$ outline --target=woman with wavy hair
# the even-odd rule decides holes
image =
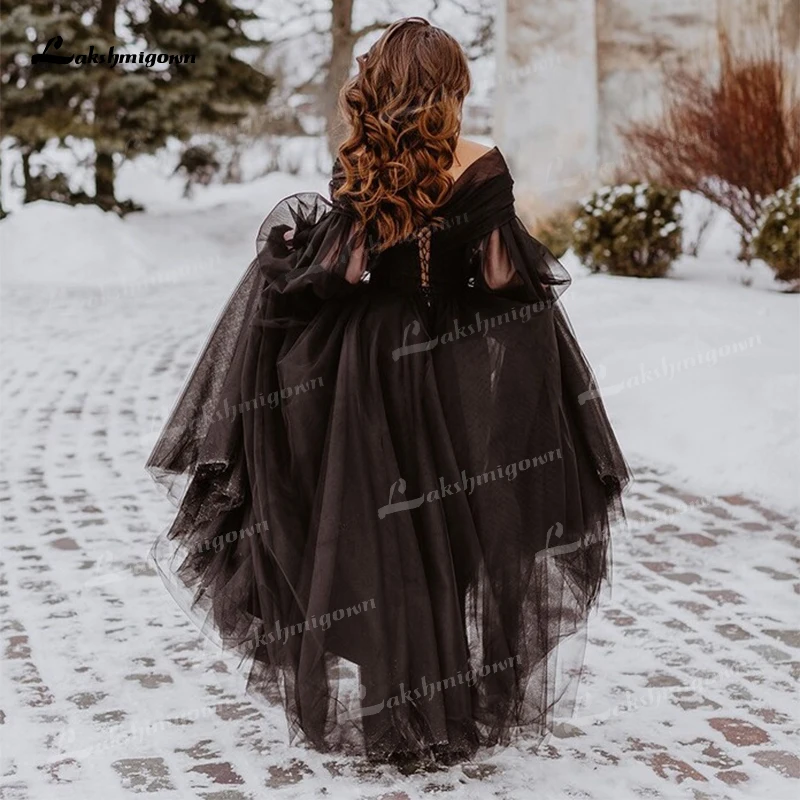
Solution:
[[[359,61],[357,75],[343,87],[339,102],[348,131],[334,165],[329,199],[312,192],[285,197],[268,215],[259,232],[256,255],[216,324],[147,464],[153,475],[171,488],[183,481],[176,521],[154,546],[155,559],[176,596],[208,632],[247,659],[249,692],[285,708],[290,735],[322,751],[356,752],[409,769],[471,758],[479,747],[508,743],[520,737],[535,747],[573,707],[582,662],[587,616],[609,581],[611,524],[623,515],[620,497],[629,476],[590,371],[558,300],[570,278],[550,252],[530,235],[514,211],[513,181],[502,152],[461,138],[461,110],[471,85],[466,57],[453,37],[417,17],[394,23]]]

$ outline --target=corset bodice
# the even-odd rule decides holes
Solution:
[[[425,295],[457,294],[474,283],[474,267],[471,255],[472,249],[468,244],[454,249],[441,247],[436,232],[427,227],[420,230],[415,238],[404,241],[385,250],[370,261],[368,280],[371,288],[401,293],[421,293]]]
[[[475,285],[480,258],[479,247],[481,241],[493,230],[514,218],[513,182],[506,163],[499,150],[495,147],[471,163],[455,182],[451,196],[437,211],[437,221],[419,228],[415,235],[369,257],[364,278],[371,288],[404,294],[419,293],[428,296],[459,294]],[[341,165],[337,159],[330,186],[332,195],[342,179]],[[345,215],[355,216],[347,201],[333,200],[333,207]],[[366,242],[377,241],[376,231],[367,229]]]

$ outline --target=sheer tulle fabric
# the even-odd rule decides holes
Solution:
[[[257,254],[219,319],[147,464],[179,504],[175,522],[153,547],[157,563],[179,601],[204,628],[247,659],[249,692],[285,707],[291,737],[323,750],[363,752],[376,758],[412,753],[447,760],[470,756],[479,745],[505,744],[520,734],[535,745],[551,730],[555,716],[570,716],[581,668],[587,615],[610,578],[610,527],[622,514],[620,496],[629,476],[601,402],[590,394],[593,378],[558,300],[570,278],[549,251],[530,236],[514,213],[512,178],[496,148],[467,169],[426,240],[402,242],[376,257],[347,209],[312,192],[286,198],[268,215],[259,233]]]

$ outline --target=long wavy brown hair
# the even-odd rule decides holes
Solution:
[[[462,105],[471,85],[467,59],[460,45],[451,35],[420,17],[409,17],[393,23],[367,53],[358,57],[358,74],[344,85],[339,96],[339,109],[351,132],[337,152],[343,171],[342,183],[334,190],[334,198],[346,201],[355,211],[365,231],[372,222],[375,238],[369,246],[376,250],[382,250],[411,237],[421,226],[441,221],[434,211],[448,198],[454,183],[448,172],[454,161],[456,145],[460,131]]]

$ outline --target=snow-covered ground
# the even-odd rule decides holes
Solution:
[[[698,259],[684,259],[670,280],[644,281],[588,275],[569,257],[564,260],[576,279],[564,299],[637,476],[627,503],[631,527],[614,542],[614,591],[592,622],[578,717],[535,753],[524,741],[506,749],[481,751],[474,763],[407,778],[389,768],[288,745],[283,713],[253,707],[234,662],[215,649],[172,602],[147,558],[152,539],[169,523],[173,510],[142,469],[147,453],[219,308],[252,256],[257,226],[278,199],[295,191],[327,189],[327,176],[273,174],[243,186],[212,186],[185,201],[169,164],[145,158],[123,171],[119,193],[147,203],[148,211],[121,220],[86,209],[33,203],[0,223],[3,285],[3,454],[0,492],[5,550],[0,569],[4,659],[0,699],[3,754],[0,796],[22,800],[116,798],[143,792],[167,799],[247,800],[264,797],[388,800],[526,798],[748,800],[755,797],[789,800],[800,773],[796,721],[792,714],[800,641],[794,610],[798,583],[791,562],[800,543],[789,518],[774,511],[796,505],[798,297],[781,294],[763,270],[738,266],[727,251],[736,244],[722,224]]]
[[[786,293],[762,261],[749,267],[734,258],[739,245],[734,226],[720,214],[710,229],[697,257],[685,256],[674,266],[669,279],[652,280],[589,274],[570,253],[563,259],[575,282],[564,296],[564,304],[595,371],[599,389],[606,402],[626,452],[640,461],[665,468],[672,480],[706,493],[742,490],[764,497],[788,510],[800,506],[800,295]]]
[[[705,493],[747,491],[791,511],[800,506],[800,296],[783,293],[763,263],[747,267],[734,259],[738,244],[734,227],[720,215],[713,224],[697,257],[683,257],[668,279],[649,280],[590,275],[570,253],[563,260],[575,280],[563,301],[596,373],[598,383],[624,447],[633,460],[664,468],[669,478]],[[192,200],[182,198],[182,180],[170,175],[172,164],[163,159],[143,158],[122,169],[118,194],[145,203],[147,210],[122,220],[91,207],[70,208],[40,201],[16,211],[0,225],[3,285],[40,283],[43,303],[74,287],[93,287],[100,294],[135,292],[152,285],[198,279],[207,272],[228,276],[231,289],[253,252],[253,241],[260,220],[281,197],[301,190],[327,191],[327,177],[312,171],[320,154],[297,152],[298,175],[274,173],[244,185],[215,185],[197,190]],[[689,228],[704,210],[694,198],[687,198]]]

